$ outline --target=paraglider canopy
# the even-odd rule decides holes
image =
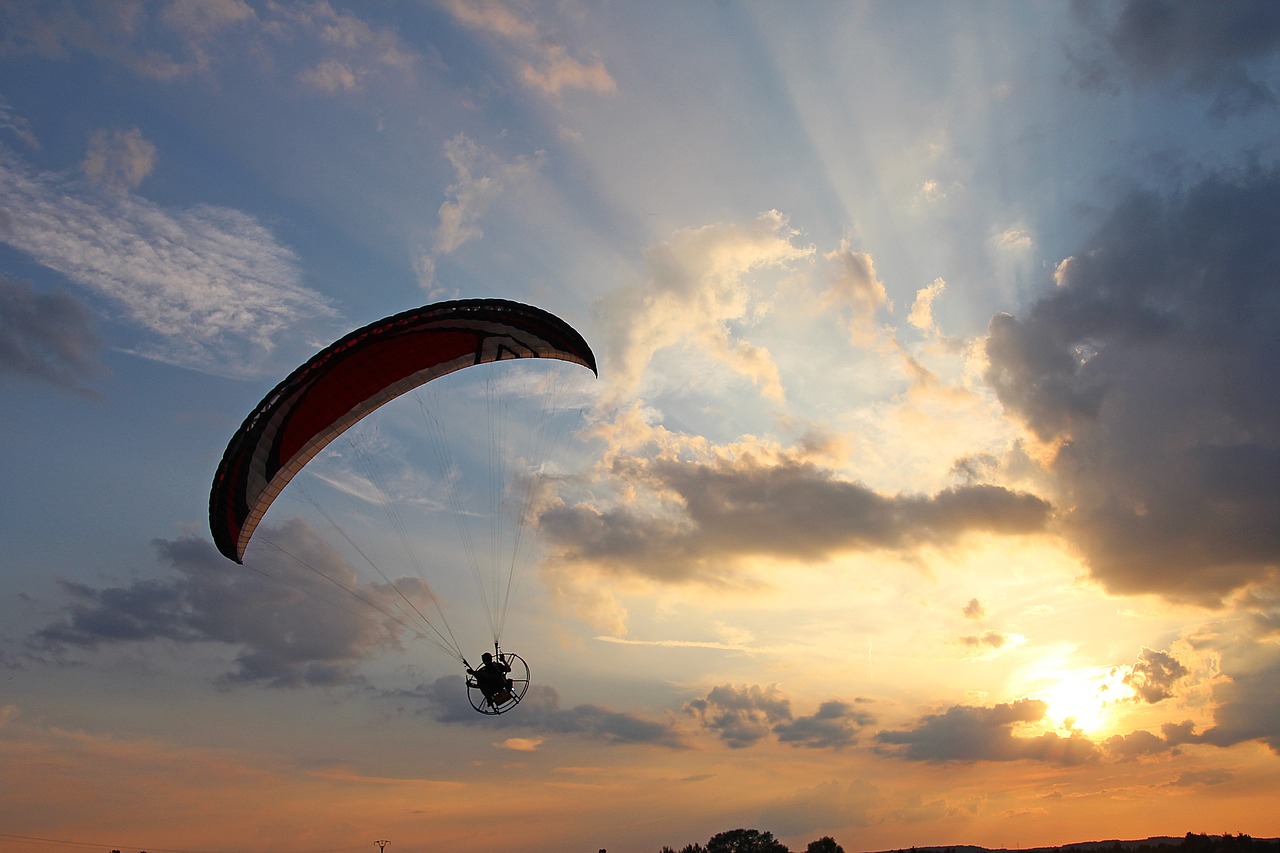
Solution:
[[[501,299],[468,299],[431,304],[380,320],[348,334],[307,361],[266,395],[231,439],[216,474],[210,496],[210,524],[215,544],[223,555],[239,563],[254,532],[270,504],[303,466],[339,435],[381,405],[436,378],[472,365],[517,358],[548,358],[578,363],[596,372],[595,357],[581,335],[558,317],[535,307]]]

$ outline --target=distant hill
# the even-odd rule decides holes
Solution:
[[[1055,847],[1007,848],[989,848],[972,845],[956,845],[922,846],[883,851],[878,853],[1097,853],[1101,851],[1115,851],[1119,853],[1202,853],[1280,853],[1280,838],[1259,839],[1246,835],[1202,835],[1189,833],[1184,837],[1161,836],[1137,840],[1113,840],[1078,842]]]

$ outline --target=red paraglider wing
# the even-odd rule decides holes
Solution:
[[[381,405],[435,378],[472,365],[514,358],[548,358],[574,362],[597,372],[594,356],[582,336],[556,316],[531,306],[499,299],[472,299],[438,303],[407,311],[365,326],[341,338],[294,371],[259,403],[230,441],[214,479],[210,499],[210,526],[216,546],[226,557],[240,563],[250,538],[272,501],[303,466],[337,436]]]

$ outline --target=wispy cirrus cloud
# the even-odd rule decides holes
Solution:
[[[0,240],[102,298],[125,319],[150,333],[150,338],[135,349],[138,355],[211,373],[241,376],[257,374],[284,331],[300,322],[334,314],[324,299],[302,285],[295,254],[253,217],[238,210],[207,205],[172,211],[127,191],[147,172],[155,151],[139,134],[128,132],[121,136],[106,135],[92,145],[85,167],[91,178],[112,190],[100,194],[72,176],[36,170],[8,149],[0,148],[0,208],[5,214]]]

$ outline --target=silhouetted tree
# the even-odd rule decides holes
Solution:
[[[699,844],[689,844],[677,851],[667,846],[663,847],[660,853],[707,853],[706,848]]]
[[[776,840],[771,832],[763,832],[753,829],[736,829],[717,834],[710,839],[706,847],[707,853],[790,853],[788,848]]]
[[[806,853],[845,853],[844,849],[831,836],[826,836],[809,843],[806,848]]]

